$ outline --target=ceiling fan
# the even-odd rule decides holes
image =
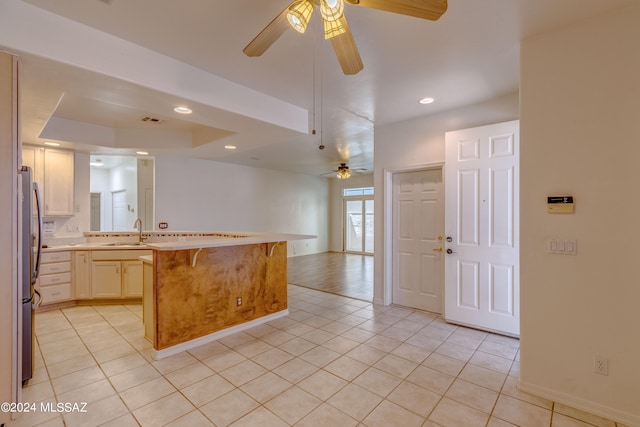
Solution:
[[[358,168],[352,169],[345,163],[340,163],[340,164],[337,169],[333,170],[328,173],[336,173],[336,177],[339,179],[347,179],[351,176],[353,172],[364,171],[368,170],[365,168]]]
[[[251,57],[260,56],[290,27],[301,33],[305,32],[315,6],[319,7],[324,27],[325,39],[330,39],[335,53],[344,74],[351,75],[356,74],[364,68],[358,49],[344,14],[344,3],[376,9],[430,20],[438,20],[447,9],[447,0],[294,0],[263,29],[243,50],[246,55]]]

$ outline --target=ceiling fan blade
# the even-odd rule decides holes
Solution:
[[[446,12],[448,5],[446,0],[344,0],[348,3],[356,5],[415,17],[430,20],[437,20]]]
[[[244,54],[250,57],[254,57],[262,55],[290,26],[287,19],[287,14],[289,7],[287,7],[278,15],[243,49]]]
[[[343,33],[331,38],[332,45],[338,60],[341,66],[343,73],[347,75],[354,75],[361,71],[364,67],[356,44],[345,17],[343,15],[340,19],[340,24],[343,25],[346,31]]]

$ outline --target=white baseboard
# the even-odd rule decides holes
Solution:
[[[595,415],[620,423],[630,426],[640,426],[640,415],[623,411],[603,405],[599,403],[583,399],[579,397],[541,386],[525,382],[519,379],[518,388],[522,391],[560,403],[586,412]]]
[[[290,310],[286,309],[281,311],[258,318],[248,322],[237,325],[182,343],[166,348],[159,350],[153,350],[152,356],[154,360],[159,360],[194,348],[220,339],[238,332],[240,332],[268,322],[288,315]]]

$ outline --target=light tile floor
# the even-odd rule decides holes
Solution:
[[[392,306],[388,307],[290,285],[288,316],[156,362],[151,357],[150,344],[144,339],[140,305],[77,307],[41,313],[36,316],[37,347],[35,376],[23,391],[23,402],[68,403],[87,402],[86,413],[35,412],[21,415],[10,427],[27,426],[202,426],[396,426],[555,426],[559,427],[616,426],[614,422],[517,391],[516,384],[519,371],[519,340],[447,324],[431,313]]]

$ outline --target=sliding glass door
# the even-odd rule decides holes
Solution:
[[[353,197],[345,198],[344,203],[344,251],[368,254],[373,254],[374,236],[374,208],[373,197]]]

